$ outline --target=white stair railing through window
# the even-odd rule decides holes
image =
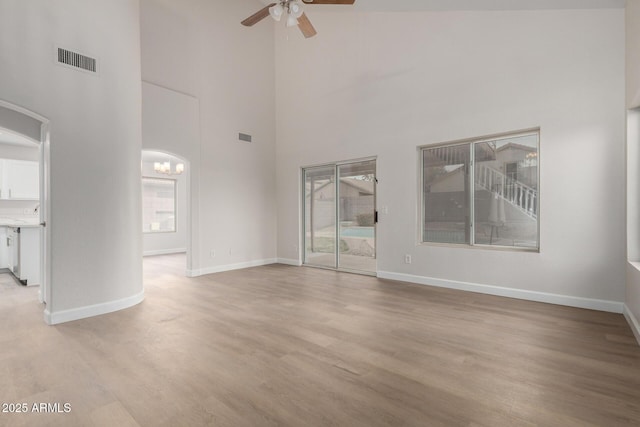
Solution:
[[[475,182],[483,188],[498,195],[514,207],[533,219],[537,219],[537,212],[538,194],[536,190],[524,184],[505,175],[499,171],[490,167],[483,165],[476,166],[476,173]]]

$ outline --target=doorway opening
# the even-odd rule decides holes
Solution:
[[[185,159],[171,153],[151,150],[142,150],[141,163],[143,251],[145,257],[168,255],[184,254],[185,258],[175,256],[171,258],[174,263],[176,259],[185,259],[183,264],[185,276],[190,269],[191,261],[190,174],[189,162]]]
[[[310,266],[364,274],[375,275],[377,270],[376,253],[376,226],[377,222],[376,199],[376,159],[365,159],[303,168],[304,232],[304,253],[303,264]]]
[[[0,100],[0,270],[10,273],[16,284],[31,287],[38,287],[38,300],[45,305],[45,319],[46,317],[46,304],[51,299],[50,278],[50,233],[47,225],[50,208],[49,189],[49,120],[21,107]]]

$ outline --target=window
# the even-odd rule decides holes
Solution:
[[[479,245],[535,249],[539,248],[538,216],[539,212],[538,159],[539,131],[535,131],[425,147],[421,147],[422,201],[421,241],[427,243],[437,243]]]
[[[176,180],[170,179],[150,178],[142,177],[143,224],[143,233],[169,232],[176,232]]]

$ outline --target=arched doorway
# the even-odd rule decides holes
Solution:
[[[15,174],[16,185],[14,189],[9,188],[3,198],[0,193],[0,200],[7,204],[6,209],[14,214],[7,219],[14,222],[10,251],[15,251],[14,255],[10,254],[10,269],[18,280],[24,285],[40,285],[38,294],[40,302],[46,304],[51,299],[50,274],[50,233],[48,226],[50,208],[49,187],[49,161],[50,157],[49,136],[49,120],[33,112],[7,102],[0,100],[0,142],[4,148],[3,165],[7,170],[5,174]],[[25,251],[27,240],[32,250]],[[22,239],[22,249],[17,246]]]

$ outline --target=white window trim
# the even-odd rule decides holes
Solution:
[[[418,218],[416,246],[450,247],[472,249],[539,253],[541,249],[540,233],[541,215],[541,182],[540,178],[541,138],[541,132],[539,127],[472,138],[422,145],[417,147],[418,159],[418,175],[417,220]],[[538,160],[537,177],[538,186],[537,190],[538,194],[536,210],[537,224],[537,247],[525,247],[479,244],[475,244],[475,220],[474,191],[470,192],[469,210],[470,220],[470,243],[454,243],[428,242],[424,241],[424,224],[425,220],[424,197],[424,180],[423,151],[426,149],[457,145],[470,144],[471,172],[469,176],[470,188],[474,188],[475,151],[472,144],[526,136],[536,135],[538,139],[537,156]]]

